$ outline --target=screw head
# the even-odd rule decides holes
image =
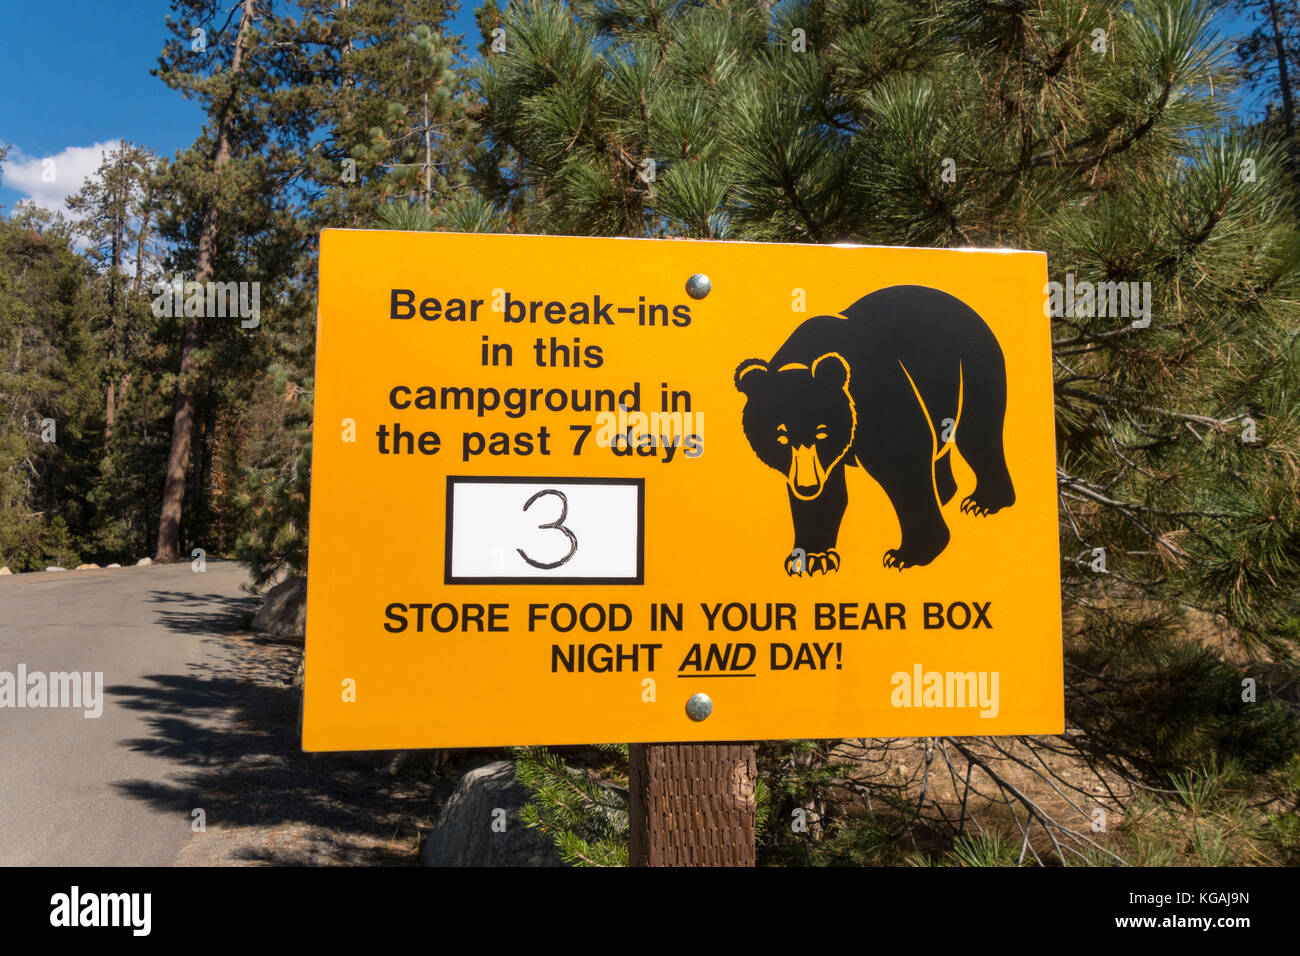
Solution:
[[[686,283],[686,291],[693,299],[702,299],[710,293],[711,289],[711,281],[707,275],[698,273],[691,276]]]
[[[686,705],[686,711],[689,718],[696,722],[703,721],[712,713],[713,703],[710,697],[703,693],[695,693],[688,701]]]

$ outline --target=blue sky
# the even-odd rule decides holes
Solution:
[[[196,102],[186,100],[149,74],[168,34],[164,20],[171,7],[167,0],[40,0],[36,2],[7,4],[4,19],[4,53],[0,58],[0,140],[12,148],[0,179],[0,205],[10,207],[19,199],[32,198],[49,207],[59,206],[98,165],[102,150],[122,137],[168,156],[194,140],[204,120]],[[452,31],[465,35],[471,53],[479,39],[472,15],[480,0],[463,0]],[[42,181],[42,159],[53,157],[56,177],[52,184]],[[1241,20],[1223,20],[1219,28],[1224,35],[1247,29]],[[1245,103],[1248,109],[1263,104]]]

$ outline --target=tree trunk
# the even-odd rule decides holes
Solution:
[[[424,98],[423,116],[424,126],[425,163],[425,192],[424,203],[426,210],[431,209],[432,186],[431,167],[431,131],[429,123],[428,104],[428,93],[425,91]]]
[[[1276,56],[1278,64],[1280,90],[1283,103],[1284,121],[1284,128],[1286,132],[1289,152],[1294,157],[1296,153],[1294,104],[1289,79],[1288,65],[1277,0],[1269,0],[1268,4]]]
[[[181,349],[180,374],[174,404],[172,438],[163,491],[155,560],[160,562],[175,561],[178,557],[180,521],[193,433],[197,367],[198,321],[197,317],[186,317]],[[219,202],[212,201],[205,210],[199,238],[194,281],[204,283],[211,280],[219,227]],[[237,83],[232,83],[228,97],[219,108],[213,170],[218,175],[229,160],[231,152],[230,142],[238,90]],[[237,78],[242,71],[248,34],[252,24],[254,0],[243,0],[243,9],[231,61],[230,75]]]
[[[113,220],[113,233],[111,243],[111,263],[109,279],[109,317],[110,325],[107,354],[109,371],[109,379],[106,390],[106,400],[105,445],[111,439],[115,416],[114,385],[112,377],[115,360],[120,356],[118,347],[121,325],[119,311],[118,287],[121,270],[122,251],[124,243],[127,211],[125,202],[119,203],[119,197],[110,192]],[[119,142],[118,166],[114,189],[123,190],[123,178],[121,173],[126,147],[125,140]],[[129,192],[129,184],[125,187]]]
[[[153,211],[153,195],[152,172],[147,172],[144,177],[143,190],[140,206],[140,229],[137,237],[135,270],[132,280],[132,293],[137,296],[141,290],[147,245]],[[123,373],[116,390],[115,405],[119,408],[124,404],[131,377],[129,369]],[[130,354],[129,334],[123,344],[123,356]]]
[[[354,50],[354,43],[350,37],[345,41],[340,54],[340,73],[341,85],[346,88],[354,87],[354,79],[349,70],[348,55]],[[339,0],[339,13],[345,13],[351,7],[351,0]],[[345,119],[351,119],[350,104],[345,107],[344,114]]]
[[[115,384],[110,377],[106,391],[106,419],[105,438],[106,444],[112,435],[115,410]]]
[[[146,175],[140,207],[141,218],[140,223],[140,229],[137,237],[135,270],[132,286],[132,291],[138,294],[141,288],[150,222],[152,218],[153,198],[152,173]]]
[[[207,439],[205,415],[204,419],[196,419],[195,429],[198,436],[191,446],[191,460],[189,470],[191,505],[191,518],[189,528],[190,533],[188,543],[191,546],[195,545],[197,537],[202,535],[203,514],[202,481],[203,455],[204,444]]]

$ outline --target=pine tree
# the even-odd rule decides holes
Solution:
[[[175,37],[165,46],[157,75],[170,85],[204,102],[210,120],[196,142],[169,164],[157,188],[166,199],[161,231],[171,248],[169,271],[201,283],[217,277],[223,282],[244,282],[257,290],[261,311],[254,323],[186,314],[163,321],[163,334],[174,335],[178,373],[169,386],[176,397],[158,530],[158,560],[175,559],[183,534],[212,553],[232,547],[239,533],[234,484],[240,480],[240,452],[247,428],[245,384],[288,354],[309,368],[313,303],[308,285],[306,253],[316,234],[304,212],[310,193],[303,188],[312,153],[313,115],[301,81],[298,22],[266,0],[245,0],[231,9],[207,0],[175,0],[179,19],[169,22]]]
[[[242,447],[232,469],[238,475],[231,497],[237,520],[234,556],[250,568],[255,590],[286,576],[306,572],[312,428],[312,378],[298,378],[278,363],[269,368],[266,376],[257,378],[246,400]]]
[[[256,587],[305,570],[310,463],[316,237],[323,227],[374,227],[377,217],[400,228],[489,228],[495,223],[475,195],[465,196],[472,129],[463,122],[464,83],[451,67],[460,55],[458,42],[445,31],[457,5],[440,0],[299,0],[297,18],[284,16],[266,24],[268,43],[282,51],[276,65],[285,82],[266,95],[268,124],[295,170],[296,217],[285,229],[297,230],[296,259],[281,267],[282,319],[261,338],[260,360],[235,423],[241,445],[226,469],[234,475],[229,500],[238,557],[252,568]]]
[[[180,206],[174,209],[173,219],[187,227],[190,216],[197,216],[196,233],[192,237],[194,251],[193,282],[206,283],[213,278],[224,212],[237,203],[248,184],[231,165],[240,138],[255,136],[256,118],[248,108],[249,89],[273,88],[273,80],[256,69],[251,55],[258,16],[266,13],[255,0],[243,0],[223,21],[223,6],[213,0],[173,0],[173,9],[181,15],[179,21],[167,20],[175,36],[165,47],[156,72],[169,86],[204,99],[211,121],[211,136],[172,167],[174,195]],[[163,489],[155,560],[172,562],[178,558],[182,510],[194,441],[195,407],[201,379],[200,317],[190,316],[183,321],[170,450]],[[237,16],[233,38],[227,32]]]
[[[107,344],[105,395],[105,441],[111,438],[117,406],[124,398],[128,382],[129,351],[133,339],[139,338],[136,323],[142,279],[148,269],[147,252],[156,213],[152,187],[157,160],[151,151],[122,141],[116,149],[108,151],[99,169],[65,205],[77,215],[76,231],[88,241],[87,256],[102,272],[103,331],[101,337]]]
[[[83,255],[88,261],[88,292],[96,307],[96,337],[103,349],[103,364],[99,374],[104,397],[103,441],[98,454],[99,475],[85,499],[94,509],[89,524],[73,529],[82,548],[110,560],[131,561],[148,550],[156,533],[159,489],[153,485],[167,460],[158,440],[165,427],[154,386],[158,383],[152,370],[158,346],[157,321],[150,310],[151,290],[158,273],[158,184],[162,167],[151,150],[124,142],[106,153],[100,168],[66,204],[78,217],[73,228],[87,243]]]
[[[330,0],[299,0],[301,11],[298,21],[285,27],[293,32],[292,93],[302,116],[305,176],[309,182],[311,218],[315,226],[370,227],[377,207],[394,198],[434,214],[450,203],[467,178],[468,130],[462,120],[464,91],[453,66],[460,54],[459,43],[445,32],[458,4],[444,0],[355,0],[339,5]]]
[[[86,498],[93,483],[102,440],[104,402],[99,387],[104,354],[95,336],[88,264],[74,252],[72,230],[65,218],[21,202],[11,215],[0,219],[0,364],[0,520],[0,564],[14,571],[39,570],[50,564],[69,568],[80,561],[83,546],[76,534],[90,522]]]

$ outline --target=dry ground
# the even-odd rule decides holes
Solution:
[[[228,635],[241,649],[238,679],[242,685],[236,734],[218,746],[220,756],[216,764],[196,770],[195,781],[206,795],[206,832],[195,833],[179,859],[180,865],[416,865],[420,841],[431,828],[434,808],[448,796],[455,782],[434,775],[430,755],[381,752],[339,755],[303,753],[297,731],[299,692],[294,683],[302,656],[301,642],[239,632]]]

